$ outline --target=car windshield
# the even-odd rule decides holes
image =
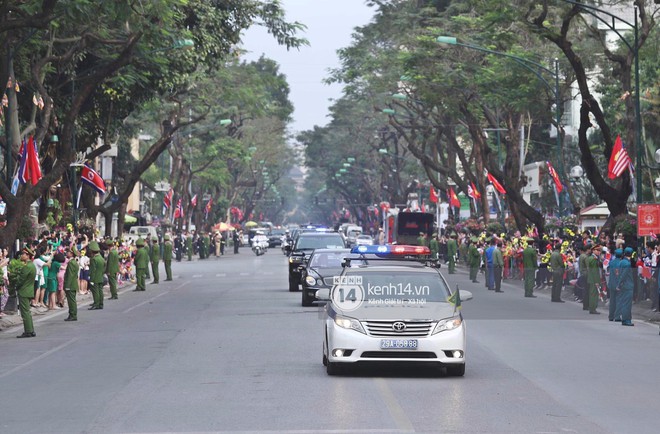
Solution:
[[[372,237],[368,235],[361,235],[356,238],[363,240],[368,240],[372,239]]]
[[[348,250],[346,253],[332,252],[326,252],[316,253],[311,257],[309,266],[313,268],[340,268],[343,260],[347,256]]]
[[[436,273],[400,270],[393,271],[356,269],[347,269],[347,272],[342,275],[333,287],[333,300],[350,301],[354,300],[361,307],[384,306],[399,306],[409,304],[424,305],[428,303],[436,303],[449,304],[448,299],[451,294],[444,280]]]
[[[322,248],[345,248],[342,238],[337,234],[332,235],[316,236],[301,236],[298,240],[296,248],[298,250],[310,250]]]

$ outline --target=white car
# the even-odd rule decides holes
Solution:
[[[329,375],[336,375],[343,368],[363,362],[396,363],[406,362],[428,364],[446,369],[449,376],[463,376],[466,368],[466,326],[460,311],[461,295],[466,299],[471,298],[471,294],[465,291],[452,293],[444,278],[437,269],[418,262],[392,260],[398,255],[408,257],[421,254],[422,258],[428,258],[429,248],[421,246],[362,246],[353,248],[351,252],[366,254],[364,262],[359,260],[359,266],[345,265],[340,276],[336,277],[332,289],[317,291],[317,299],[326,300],[323,340],[323,362]]]
[[[355,240],[355,245],[359,246],[362,245],[373,245],[374,243],[373,237],[369,235],[363,234],[362,235],[358,235]]]

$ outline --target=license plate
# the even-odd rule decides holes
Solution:
[[[381,339],[381,346],[380,344],[381,349],[397,349],[416,350],[418,346],[418,341],[415,339]]]

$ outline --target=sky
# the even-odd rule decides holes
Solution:
[[[305,130],[311,130],[315,125],[324,126],[329,122],[328,109],[332,103],[329,99],[338,99],[341,95],[341,85],[325,85],[322,80],[327,77],[329,69],[339,66],[336,50],[351,45],[351,35],[355,27],[369,23],[375,10],[366,6],[364,0],[282,0],[281,4],[286,12],[286,21],[297,21],[307,26],[305,32],[300,35],[308,40],[310,45],[289,51],[278,45],[274,38],[260,27],[251,28],[243,36],[243,49],[249,52],[243,57],[248,61],[258,59],[262,54],[280,63],[280,72],[286,75],[290,88],[290,99],[294,105],[293,122],[290,128],[292,133]]]

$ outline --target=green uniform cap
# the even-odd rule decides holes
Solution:
[[[153,236],[151,240],[153,242],[157,242],[158,240],[158,238],[154,236]]]
[[[139,247],[144,247],[145,244],[144,239],[140,238],[136,241],[136,246]]]
[[[100,252],[100,248],[98,243],[95,241],[91,241],[89,244],[88,249],[92,252]]]
[[[167,233],[164,237],[164,238],[165,241],[169,241],[170,239],[169,233],[168,235]]]
[[[106,241],[106,245],[109,246],[114,246],[114,244],[113,240],[109,239],[107,240]]]

